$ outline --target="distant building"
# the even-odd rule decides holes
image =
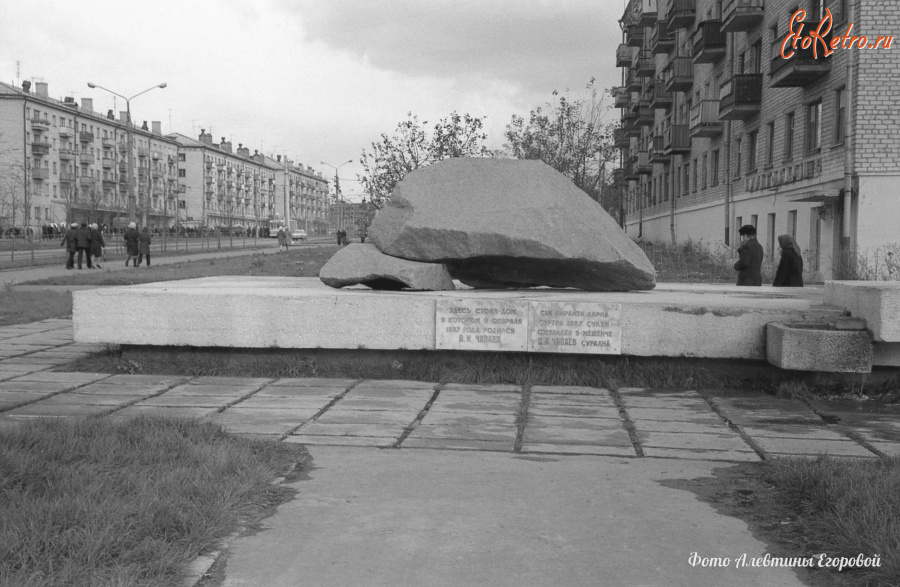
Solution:
[[[341,201],[331,204],[329,212],[331,231],[332,233],[340,228],[344,228],[347,232],[349,236],[361,236],[366,233],[375,211],[374,207],[365,201],[361,202],[355,202]]]
[[[833,15],[833,27],[826,40],[843,35],[852,21],[854,35],[868,35],[868,43],[900,30],[900,3],[858,0],[630,0],[622,19],[624,35],[616,55],[617,65],[624,68],[625,85],[614,90],[616,105],[622,108],[622,128],[616,138],[626,161],[619,177],[626,212],[625,225],[629,236],[655,242],[735,243],[738,227],[753,223],[768,256],[777,255],[777,235],[791,234],[806,252],[807,265],[825,278],[840,277],[846,255],[866,255],[898,242],[895,219],[900,211],[895,188],[900,184],[900,120],[896,112],[900,90],[900,67],[895,48],[839,48],[826,57],[821,44],[796,49],[793,57],[785,60],[780,53],[793,14],[799,7],[807,12],[802,35],[817,27],[827,7]]]
[[[161,134],[160,121],[133,127],[134,199],[129,196],[128,167],[127,114],[120,111],[118,120],[111,110],[105,116],[94,111],[92,98],[82,98],[80,107],[72,97],[60,101],[49,97],[47,83],[25,81],[20,88],[0,82],[0,228],[6,230],[15,227],[40,233],[42,227],[73,222],[95,222],[114,227],[130,216],[147,217],[148,223],[160,226],[175,216],[180,189],[177,179],[177,143]]]

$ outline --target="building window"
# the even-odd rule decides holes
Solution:
[[[690,162],[686,162],[683,168],[684,175],[683,178],[682,191],[682,195],[686,195],[689,193],[690,183],[690,169],[691,167]]]
[[[784,160],[788,161],[792,160],[793,156],[794,131],[795,119],[795,113],[791,112],[786,115],[785,121]]]
[[[787,232],[791,237],[796,239],[796,232],[797,210],[788,210],[787,225]]]
[[[186,177],[186,170],[184,169],[178,169],[178,177]]]
[[[714,150],[711,154],[711,169],[710,167],[711,185],[716,187],[719,183],[719,150]]]
[[[692,192],[697,192],[699,184],[698,179],[698,169],[699,167],[697,158],[695,158],[693,162],[692,173],[693,171],[692,186]]]
[[[767,253],[770,259],[774,259],[775,235],[776,213],[769,213],[767,221],[767,242],[768,248]]]
[[[807,106],[807,153],[817,152],[821,146],[821,126],[822,104],[821,100]]]
[[[758,215],[754,214],[755,215],[751,215],[751,217],[750,224],[757,228],[758,224]]]
[[[669,186],[670,176],[669,172],[665,172],[663,182],[663,191],[664,201],[669,201]]]
[[[742,139],[738,138],[735,143],[735,154],[736,158],[735,165],[735,172],[734,176],[739,178],[742,174]]]
[[[178,156],[178,160],[182,162],[183,162],[186,160],[185,153],[179,153]]]
[[[836,111],[835,142],[839,143],[844,142],[847,107],[847,93],[845,88],[841,88],[836,91]]]
[[[757,169],[757,158],[758,136],[758,131],[749,132],[749,142],[748,146],[749,150],[748,167],[748,172],[755,172]]]
[[[41,209],[39,206],[35,206],[37,207],[34,207],[34,213],[33,218],[36,220],[40,220],[40,215]]]
[[[707,189],[708,185],[707,173],[708,167],[708,155],[704,153],[702,160],[702,189]]]
[[[766,167],[772,167],[774,162],[774,145],[775,123],[771,122],[767,125],[766,152],[766,159],[765,163]]]
[[[736,224],[738,231],[743,225],[743,219],[741,216],[737,216],[736,219]]]

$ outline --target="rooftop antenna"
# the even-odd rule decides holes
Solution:
[[[21,61],[20,60],[16,60],[16,86],[20,86]]]
[[[172,113],[173,109],[168,109],[169,115],[169,122],[170,126],[169,130],[171,134],[172,132]]]

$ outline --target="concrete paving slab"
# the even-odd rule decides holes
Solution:
[[[135,401],[136,397],[130,395],[98,394],[76,394],[67,392],[51,396],[45,399],[41,400],[42,404],[54,404],[71,406],[86,405],[99,405],[112,407],[126,404]]]
[[[45,368],[54,367],[60,364],[60,360],[58,359],[34,357],[33,355],[27,354],[26,354],[4,359],[3,362],[4,366],[11,365],[33,366]]]
[[[371,390],[412,390],[433,391],[437,383],[406,380],[364,380],[354,387],[352,391],[358,393],[362,393]]]
[[[317,436],[348,436],[393,438],[395,441],[404,432],[405,426],[394,424],[323,424],[316,421],[311,421],[305,423],[292,434],[296,435]]]
[[[848,440],[830,440],[769,437],[760,436],[753,439],[766,453],[789,455],[813,455],[826,454],[836,456],[871,457],[876,456],[872,452],[855,442]]]
[[[268,396],[266,397],[304,398],[322,398],[331,399],[340,395],[347,389],[341,386],[306,387],[270,384],[258,391],[253,397]]]
[[[563,427],[568,428],[595,429],[608,429],[612,427],[623,427],[622,419],[618,418],[614,420],[609,418],[579,418],[556,416],[547,416],[529,415],[526,426],[526,428],[559,428]]]
[[[18,381],[53,382],[68,383],[72,385],[77,384],[86,384],[109,378],[110,374],[100,373],[68,372],[60,372],[44,371],[23,375],[15,380]]]
[[[690,409],[709,410],[711,406],[701,397],[676,397],[654,396],[637,396],[627,395],[622,397],[623,405],[627,408],[638,408],[671,409],[675,408]]]
[[[302,387],[320,388],[325,387],[338,387],[344,390],[356,381],[355,379],[325,378],[279,378],[268,385],[273,386]]]
[[[128,395],[138,397],[155,395],[165,390],[169,386],[165,384],[145,384],[139,383],[135,384],[123,383],[109,383],[107,379],[98,382],[86,385],[70,391],[69,393],[104,394],[117,394]]]
[[[261,397],[258,393],[237,403],[234,407],[247,408],[272,409],[285,409],[289,410],[298,409],[307,409],[320,410],[330,403],[333,398],[326,397],[306,396],[283,397],[273,396],[267,396]]]
[[[247,387],[260,387],[268,383],[272,383],[275,379],[263,378],[235,377],[213,376],[200,376],[193,379],[190,383],[200,385],[242,386]]]
[[[869,440],[868,442],[877,450],[886,455],[894,457],[900,456],[900,443],[884,442],[876,440]]]
[[[642,447],[653,447],[706,450],[753,451],[753,448],[749,445],[736,433],[709,434],[654,432],[639,432],[638,437]]]
[[[830,440],[845,441],[850,440],[847,436],[840,431],[823,423],[821,426],[796,425],[792,426],[778,425],[772,425],[764,427],[750,426],[741,428],[747,435],[754,439],[763,437],[776,438],[787,438],[817,440]]]
[[[225,412],[210,414],[205,418],[222,425],[227,431],[244,434],[248,433],[257,434],[287,434],[291,432],[306,420],[301,414],[296,414],[294,418],[253,418],[242,416],[229,409]]]
[[[516,415],[512,413],[503,414],[470,412],[433,412],[429,411],[422,420],[422,424],[437,425],[466,426],[491,425],[499,425],[516,427]]]
[[[242,407],[239,404],[228,408],[223,414],[230,417],[239,418],[247,420],[266,420],[305,421],[314,416],[319,411],[316,407],[310,408],[296,408],[290,409]]]
[[[474,384],[446,383],[441,390],[442,393],[457,392],[475,392],[498,393],[507,393],[521,395],[522,391],[521,386],[510,384]]]
[[[512,401],[494,402],[489,400],[475,401],[470,400],[458,401],[454,399],[440,397],[429,407],[429,413],[469,413],[500,414],[515,413],[519,408],[521,401]]]
[[[4,413],[11,416],[53,416],[70,417],[98,415],[110,412],[114,407],[109,405],[79,405],[50,403],[44,400],[16,408]]]
[[[532,393],[530,400],[530,405],[533,406],[545,405],[550,406],[562,405],[573,406],[598,407],[598,406],[613,407],[617,406],[612,397],[608,395],[585,395],[563,394],[536,394]]]
[[[331,408],[316,421],[323,424],[398,424],[406,426],[412,423],[418,415],[418,411],[403,413],[399,412],[377,411],[349,410],[344,410],[336,408]]]
[[[348,436],[330,436],[324,435],[320,436],[310,435],[292,435],[285,438],[282,442],[310,445],[339,446],[357,446],[386,448],[394,445],[397,439],[393,437]]]
[[[535,405],[533,404],[529,406],[529,414],[535,416],[555,416],[595,418],[620,419],[619,409],[614,406],[593,408],[589,407],[564,405],[551,406],[545,405]]]
[[[400,448],[409,449],[425,449],[448,450],[475,451],[502,452],[512,452],[514,445],[514,440],[498,440],[474,438],[463,439],[451,438],[430,438],[410,436],[403,441]]]
[[[167,392],[167,394],[178,395],[197,395],[230,396],[236,398],[252,393],[257,387],[256,385],[240,383],[243,380],[235,379],[231,385],[217,384],[203,384],[187,383],[176,386]]]
[[[639,431],[656,432],[703,433],[726,433],[732,430],[724,421],[706,423],[686,422],[663,420],[649,420],[643,419],[634,422],[635,429]]]
[[[48,396],[45,394],[30,392],[2,392],[0,395],[0,411],[4,411],[9,410],[21,405],[37,401]]]
[[[169,386],[185,382],[191,379],[190,377],[144,374],[119,374],[111,376],[104,381],[105,384],[142,385],[156,385]]]
[[[425,396],[411,397],[387,398],[361,397],[356,397],[344,396],[335,406],[340,409],[390,411],[403,411],[405,412],[414,411],[418,412],[424,408],[430,398]]]
[[[594,445],[632,447],[632,443],[628,433],[620,426],[615,427],[601,428],[536,428],[526,427],[524,434],[524,443],[577,445],[581,444]]]
[[[215,414],[216,410],[211,408],[189,407],[142,406],[133,405],[114,412],[114,416],[124,418],[142,416],[159,416],[168,417],[200,418],[211,414]]]
[[[803,585],[791,570],[782,568],[692,568],[688,561],[693,551],[708,557],[763,556],[768,546],[756,539],[742,520],[721,515],[689,492],[664,486],[660,480],[708,477],[720,462],[585,456],[517,455],[499,452],[455,450],[381,450],[317,446],[310,449],[315,463],[306,480],[296,482],[297,498],[280,506],[275,514],[263,522],[264,531],[237,539],[231,546],[222,587],[295,585],[299,583],[325,587],[353,585],[430,586],[488,585],[497,586],[550,585],[667,585],[784,587]]]
[[[42,344],[33,344],[14,342],[15,343],[8,342],[0,343],[0,350],[17,352],[18,353],[30,353],[44,350],[51,348],[50,345]]]
[[[146,398],[134,405],[141,406],[187,407],[218,408],[223,408],[236,400],[234,397],[225,396],[197,395],[175,395],[163,394]]]
[[[532,394],[554,394],[577,395],[589,395],[610,396],[609,391],[605,389],[580,386],[550,386],[536,385],[532,387]]]
[[[463,440],[492,441],[514,443],[517,432],[516,428],[512,426],[484,424],[461,425],[439,424],[421,424],[411,431],[408,438],[450,439]]]
[[[758,462],[762,460],[754,451],[727,451],[692,449],[662,448],[664,447],[643,447],[644,457],[666,459],[682,459],[706,461],[731,462]],[[766,583],[759,583],[760,587],[764,587]],[[732,585],[732,582],[728,582],[727,585]]]
[[[53,367],[49,365],[17,364],[2,362],[0,365],[0,376],[5,379],[17,377],[23,374],[41,372]]]
[[[636,457],[637,455],[633,446],[615,445],[581,444],[567,444],[559,443],[547,444],[525,441],[522,446],[521,452],[525,454],[531,453],[540,454],[581,455],[613,456],[622,457]]]
[[[74,387],[78,383],[72,383],[49,381],[22,381],[14,379],[0,382],[0,393],[9,391],[16,392],[20,392],[55,393]]]
[[[626,408],[626,411],[630,418],[636,422],[644,419],[649,420],[685,421],[689,422],[715,424],[721,421],[720,417],[710,410],[702,410],[686,408]]]

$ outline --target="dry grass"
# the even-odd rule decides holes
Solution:
[[[276,477],[308,458],[303,447],[271,441],[257,441],[232,437],[215,424],[186,419],[140,418],[124,421],[92,418],[75,421],[38,418],[0,435],[0,585],[22,587],[76,585],[158,586],[178,584],[188,563],[199,554],[216,549],[218,542],[292,494],[287,488],[270,484]]]
[[[35,322],[52,318],[65,318],[72,316],[72,297],[71,292],[28,292],[16,291],[15,287],[9,287],[0,293],[0,326]]]

